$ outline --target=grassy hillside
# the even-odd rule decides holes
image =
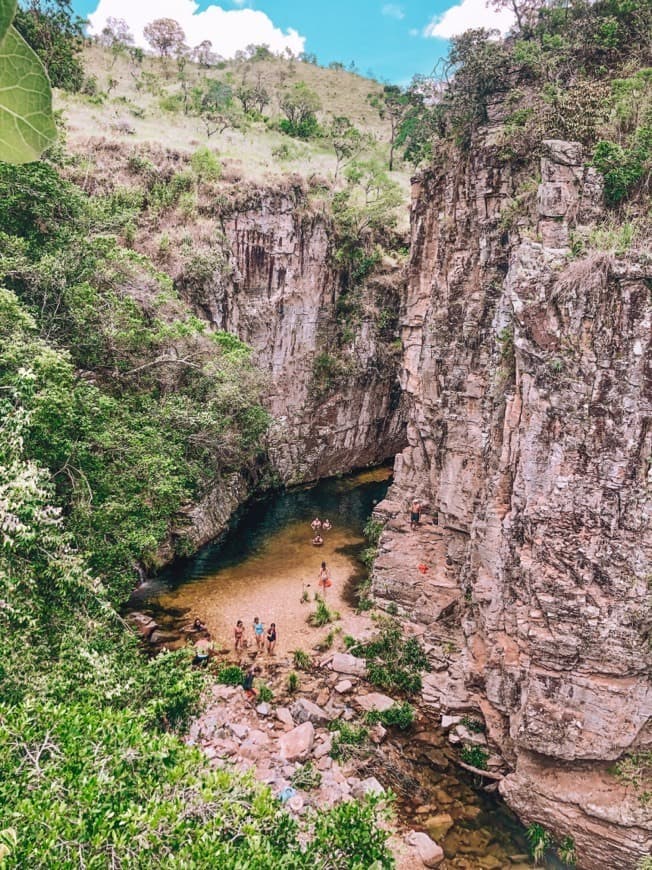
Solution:
[[[224,166],[248,179],[264,182],[296,171],[305,177],[315,174],[331,178],[335,172],[336,162],[334,150],[326,138],[316,138],[305,141],[292,138],[276,129],[277,123],[284,116],[279,104],[283,93],[297,82],[303,82],[318,95],[322,108],[316,113],[321,126],[326,127],[334,117],[346,116],[366,138],[360,159],[376,159],[386,164],[389,147],[390,125],[369,102],[369,96],[378,95],[383,89],[379,83],[345,70],[327,69],[305,62],[274,57],[257,60],[227,61],[206,70],[189,61],[182,74],[188,90],[204,79],[218,80],[236,89],[243,83],[259,83],[269,92],[270,100],[262,116],[240,118],[241,127],[208,137],[203,122],[174,104],[174,100],[181,97],[183,87],[176,61],[170,60],[165,67],[160,59],[147,56],[139,63],[124,54],[114,58],[110,52],[96,45],[85,48],[84,62],[89,90],[96,90],[94,94],[58,92],[57,103],[67,122],[69,145],[73,151],[87,151],[88,139],[100,136],[126,144],[152,142],[167,148],[191,151],[204,144],[217,151]],[[408,196],[410,168],[406,166],[391,174]]]

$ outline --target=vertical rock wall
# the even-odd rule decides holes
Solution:
[[[254,348],[257,363],[270,375],[266,403],[276,421],[270,438],[270,458],[281,479],[287,483],[310,480],[378,462],[395,455],[405,444],[404,421],[401,413],[398,374],[399,354],[379,327],[378,314],[385,306],[397,310],[405,288],[403,267],[387,259],[360,290],[361,315],[349,338],[342,343],[337,306],[341,291],[341,276],[332,263],[333,229],[327,216],[311,208],[304,191],[298,190],[259,192],[248,204],[234,208],[221,222],[229,266],[207,283],[197,304],[216,327],[231,331]],[[315,375],[316,361],[320,356],[325,360],[326,382]]]
[[[575,840],[580,867],[633,868],[652,846],[652,814],[609,771],[610,762],[651,743],[650,630],[649,584],[652,556],[650,481],[652,473],[651,271],[648,258],[594,252],[580,258],[570,257],[569,241],[572,228],[590,225],[600,214],[600,184],[576,143],[546,142],[536,203],[510,238],[506,218],[519,177],[486,145],[448,172],[424,174],[414,190],[412,255],[403,336],[405,355],[402,381],[407,401],[409,446],[397,457],[395,484],[382,510],[388,519],[373,577],[377,598],[396,601],[402,614],[424,624],[435,670],[426,680],[425,699],[439,710],[476,708],[484,713],[490,738],[510,766],[500,790],[525,821],[535,820]],[[427,503],[426,522],[416,533],[406,531],[404,512],[413,493]]]

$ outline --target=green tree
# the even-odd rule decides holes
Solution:
[[[299,81],[283,93],[280,102],[281,108],[287,119],[281,122],[281,129],[290,135],[300,138],[309,138],[317,133],[318,125],[316,114],[321,108],[321,102],[317,93],[310,89],[304,81]]]
[[[329,126],[327,132],[336,156],[335,178],[337,179],[340,169],[344,167],[356,157],[362,149],[364,141],[361,133],[352,123],[349,118],[342,116],[335,116]]]
[[[42,61],[48,73],[52,85],[73,92],[80,91],[84,78],[84,72],[81,56],[83,45],[83,30],[85,22],[75,14],[70,0],[28,0],[27,6],[18,8],[14,22],[16,29],[34,50]]]
[[[381,118],[389,120],[390,132],[389,170],[392,171],[394,167],[394,156],[400,129],[407,114],[410,109],[411,104],[409,95],[401,87],[394,85],[385,85],[382,94],[371,96],[370,102],[377,110]]]
[[[239,124],[239,119],[233,101],[233,91],[231,86],[215,79],[205,79],[191,90],[191,103],[194,113],[200,117],[204,125],[208,138],[212,137],[216,133],[221,133],[230,128],[236,128]]]

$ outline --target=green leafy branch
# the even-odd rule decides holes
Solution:
[[[43,151],[56,139],[56,129],[52,111],[52,97],[49,79],[43,65],[37,55],[12,25],[16,11],[17,0],[0,0],[0,160],[12,163],[27,163],[38,159]]]

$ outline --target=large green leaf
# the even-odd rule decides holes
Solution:
[[[0,41],[4,38],[13,20],[17,6],[17,0],[0,0]]]
[[[52,96],[48,78],[40,59],[15,29],[10,27],[0,45],[0,160],[15,163],[26,163],[38,159],[43,150],[56,139],[56,130],[52,113]],[[4,16],[6,0],[0,0],[1,8],[0,16]]]

